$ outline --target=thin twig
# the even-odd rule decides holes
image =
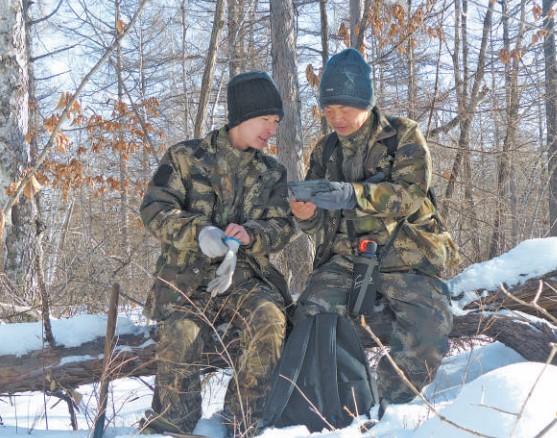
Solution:
[[[247,426],[248,420],[243,403],[237,375],[237,370],[235,369],[234,362],[222,336],[220,334],[214,324],[210,321],[202,310],[191,300],[189,296],[172,283],[165,279],[159,276],[155,277],[177,292],[194,308],[198,315],[211,329],[214,333],[219,343],[223,348],[223,353],[226,357],[225,360],[230,366],[234,375],[232,380],[234,381],[238,395],[238,399],[243,420],[245,425]]]
[[[537,304],[537,301],[542,291],[538,291],[533,301],[529,303],[515,296],[506,290],[506,288],[501,283],[501,289],[504,294],[509,298],[522,305],[526,307],[534,309],[539,312],[547,319],[557,325],[557,318],[556,318],[544,308]],[[540,289],[543,282],[540,279]]]
[[[396,363],[388,351],[386,351],[385,355],[393,368],[397,374],[402,380],[412,391],[415,395],[419,397],[434,414],[439,417],[440,420],[449,424],[456,428],[470,433],[474,435],[486,438],[495,438],[470,429],[469,429],[454,422],[439,413],[422,394],[408,379],[400,368]],[[385,348],[378,336],[370,328],[363,317],[361,319],[361,324],[364,329],[373,339],[379,347],[385,349]]]
[[[552,344],[552,349],[546,362],[536,378],[526,398],[523,403],[516,422],[514,426],[512,431],[511,436],[514,436],[514,433],[517,427],[519,422],[523,415],[527,404],[531,398],[534,390],[537,386],[542,376],[546,370],[553,360],[554,357],[557,352],[557,344]]]
[[[310,406],[312,411],[321,418],[323,422],[327,425],[330,430],[333,431],[337,429],[331,424],[328,421],[319,411],[317,407],[313,404],[311,400],[307,398],[307,397],[304,393],[295,382],[286,376],[280,374],[280,377],[284,378],[286,380],[291,383],[304,399],[307,401]]]
[[[547,432],[555,426],[557,425],[557,417],[556,417],[545,427],[537,434],[532,438],[540,438],[544,436]]]
[[[34,165],[21,181],[14,194],[7,202],[2,211],[6,214],[18,200],[25,187],[40,167],[53,146],[57,135],[61,128],[62,124],[67,118],[74,104],[89,81],[100,68],[109,58],[111,54],[116,48],[123,38],[130,32],[148,0],[144,0],[139,4],[135,13],[130,22],[121,33],[119,33],[110,46],[106,50],[104,54],[83,79],[73,95],[68,101],[62,112],[56,125],[52,131],[49,139],[43,150],[36,160]]]

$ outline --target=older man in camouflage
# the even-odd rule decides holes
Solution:
[[[261,413],[268,377],[280,354],[285,332],[285,307],[292,303],[284,278],[270,263],[269,254],[280,250],[290,241],[295,225],[288,213],[286,170],[279,162],[261,151],[273,135],[283,114],[281,98],[271,78],[265,72],[247,72],[232,78],[228,85],[228,124],[203,138],[178,143],[168,149],[148,187],[141,208],[141,215],[146,228],[162,242],[162,253],[157,264],[156,280],[146,302],[145,315],[160,322],[160,339],[157,345],[157,369],[153,409],[145,423],[145,431],[164,432],[191,432],[201,416],[200,371],[202,352],[221,323],[226,321],[228,330],[239,329],[242,352],[226,394],[224,414],[238,432],[245,432]]]
[[[377,279],[377,294],[381,299],[374,308],[363,313],[373,330],[375,321],[390,322],[390,352],[395,362],[414,386],[420,389],[433,378],[448,347],[448,336],[452,327],[452,316],[444,282],[437,276],[447,264],[455,261],[454,245],[427,195],[432,175],[431,158],[425,139],[414,121],[401,117],[387,117],[375,106],[369,66],[355,49],[347,49],[332,57],[325,66],[320,85],[320,103],[328,124],[336,131],[320,141],[312,152],[306,180],[326,179],[331,182],[328,191],[315,193],[304,200],[296,199],[290,205],[301,230],[314,237],[317,246],[313,272],[297,303],[295,321],[318,312],[334,311],[346,315],[353,282],[354,270],[362,256],[360,243],[372,240],[378,244],[379,272]],[[414,397],[414,393],[399,377],[384,356],[378,364],[378,385],[380,396],[379,416],[381,417],[389,403],[406,403]]]

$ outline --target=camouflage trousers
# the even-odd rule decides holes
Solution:
[[[225,411],[228,419],[246,430],[259,419],[262,412],[270,374],[280,355],[285,333],[286,322],[280,295],[258,279],[251,278],[234,287],[230,294],[205,301],[198,310],[188,306],[177,309],[159,325],[159,341],[156,346],[157,358],[157,367],[153,410],[185,432],[191,432],[202,415],[200,368],[207,363],[202,354],[208,344],[214,345],[215,328],[226,322],[226,332],[238,331],[241,353],[233,365],[233,374],[225,398]]]
[[[413,272],[381,273],[379,288],[383,310],[364,315],[366,321],[371,329],[382,341],[390,346],[390,353],[394,361],[413,385],[420,390],[433,379],[448,348],[448,336],[452,329],[452,317],[449,300],[444,291],[444,283],[439,279]],[[322,312],[335,312],[346,314],[353,273],[353,256],[336,255],[312,273],[304,290],[298,300],[294,322],[306,316]],[[383,356],[379,361],[377,369],[379,395],[388,403],[405,403],[414,398],[414,394],[394,370],[387,357]],[[359,322],[354,321],[357,327]],[[370,336],[366,333],[361,336]]]

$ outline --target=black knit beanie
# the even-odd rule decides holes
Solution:
[[[375,103],[371,78],[370,76],[371,70],[369,66],[357,50],[349,48],[331,57],[326,64],[322,76],[319,89],[320,94],[319,99],[319,103],[322,108],[328,105],[341,105],[364,109],[371,109]]]
[[[281,97],[274,83],[271,78],[267,73],[260,71],[253,71],[239,74],[234,77],[229,81],[227,90],[228,110],[228,127],[232,128],[249,119],[265,115],[277,115],[282,119],[284,114]]]

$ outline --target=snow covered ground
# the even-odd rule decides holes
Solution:
[[[435,379],[423,392],[435,412],[418,398],[407,404],[390,406],[381,422],[364,435],[359,432],[357,421],[346,429],[310,434],[303,426],[265,430],[260,438],[285,438],[318,437],[336,438],[359,437],[464,437],[480,436],[501,437],[557,437],[557,367],[534,362],[527,362],[512,350],[497,342],[474,347],[471,351],[460,351],[446,357]],[[17,437],[29,434],[35,437],[89,437],[96,410],[97,386],[87,385],[76,389],[81,396],[78,415],[79,431],[72,431],[67,406],[63,401],[37,393],[23,393],[12,396],[0,395],[0,437]],[[461,313],[460,307],[472,299],[471,291],[494,288],[503,283],[510,287],[547,272],[557,269],[557,238],[527,240],[502,256],[484,263],[471,266],[450,281],[454,294],[464,293],[454,309],[455,313]],[[108,413],[109,425],[105,437],[110,438],[136,436],[138,421],[150,406],[152,393],[146,383],[152,383],[152,376],[141,379],[120,379],[111,384]],[[54,336],[62,345],[73,346],[105,334],[106,316],[84,315],[68,320],[53,321]],[[40,323],[0,325],[0,355],[25,353],[42,347],[42,332]],[[228,376],[221,374],[213,377],[207,386],[204,404],[204,418],[198,424],[195,432],[214,438],[225,437],[225,429],[213,415],[221,408]],[[120,334],[141,330],[128,318],[118,318],[118,330]]]

